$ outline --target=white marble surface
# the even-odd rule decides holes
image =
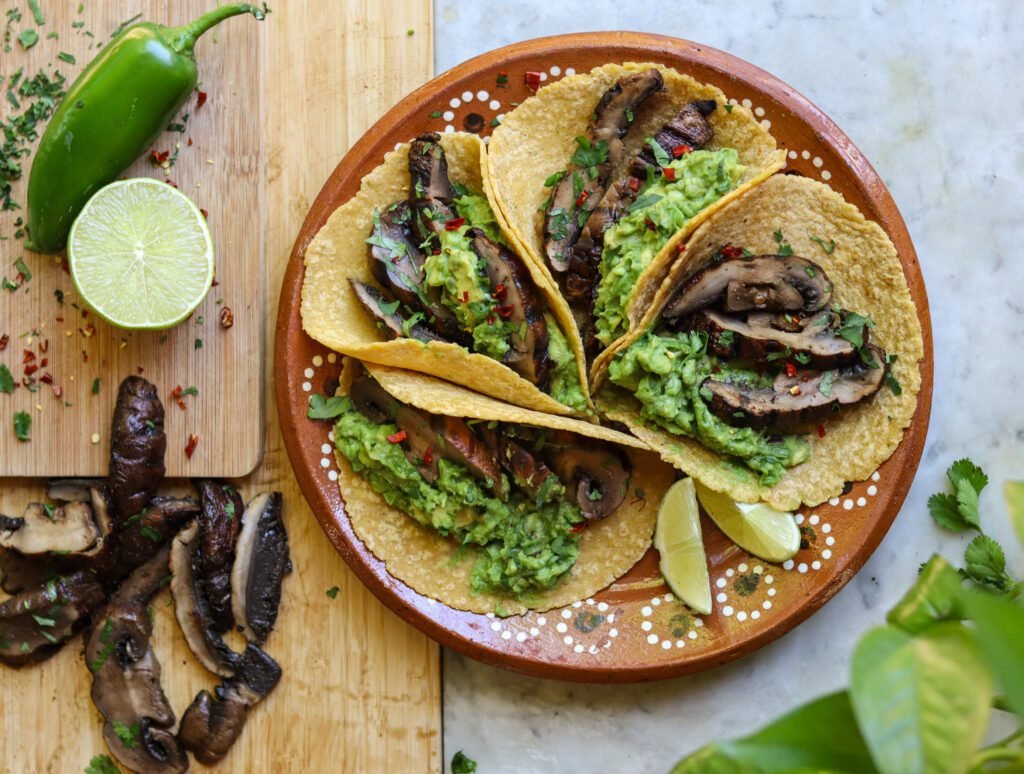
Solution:
[[[929,494],[942,487],[944,467],[959,456],[970,455],[997,481],[1024,477],[1024,364],[1019,347],[1024,338],[1024,140],[1024,79],[1018,62],[1024,40],[1024,4],[1015,0],[981,3],[931,2],[693,1],[679,4],[526,0],[505,3],[435,0],[437,72],[490,48],[541,35],[600,29],[629,29],[677,35],[727,50],[781,77],[833,117],[880,171],[901,209],[917,247],[929,291],[935,335],[935,392],[931,427],[923,461],[900,517],[871,561],[836,598],[804,625],[759,653],[711,673],[661,683],[631,686],[583,686],[529,679],[478,664],[449,652],[444,659],[444,731],[446,764],[459,748],[480,762],[479,772],[665,772],[679,756],[714,738],[752,730],[781,711],[846,683],[849,654],[859,634],[878,621],[911,581],[920,563],[936,550],[959,558],[962,542],[933,528],[924,505]],[[1008,545],[1010,534],[997,486],[982,497],[983,518]],[[1024,568],[1019,551],[1013,558],[1018,575]]]

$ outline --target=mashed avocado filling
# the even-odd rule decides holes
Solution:
[[[462,547],[478,549],[470,580],[473,593],[491,593],[523,599],[554,586],[575,564],[579,551],[578,535],[570,530],[583,521],[579,508],[565,500],[565,487],[559,483],[543,488],[534,500],[515,488],[503,502],[465,468],[443,459],[438,461],[438,479],[430,484],[406,456],[400,443],[389,443],[388,436],[398,432],[394,424],[375,424],[362,415],[346,396],[334,430],[334,444],[351,465],[387,503],[443,535],[458,540]]]
[[[597,337],[606,347],[626,332],[627,324],[625,317],[627,303],[639,277],[673,235],[683,227],[689,219],[736,187],[744,171],[735,149],[728,148],[714,151],[696,150],[672,161],[665,168],[674,170],[674,179],[670,181],[665,175],[659,176],[643,189],[625,216],[604,233],[604,247],[599,268],[601,277],[598,287],[594,310]]]
[[[455,316],[461,326],[473,334],[473,351],[501,361],[510,349],[509,337],[519,329],[516,323],[502,318],[495,310],[496,304],[483,262],[472,250],[467,232],[474,227],[484,230],[488,237],[501,244],[507,244],[486,198],[459,185],[457,191],[460,195],[454,201],[456,211],[466,222],[453,231],[440,231],[441,250],[438,254],[428,256],[424,264],[426,286],[442,288],[441,301]],[[549,393],[557,401],[576,410],[587,410],[587,399],[580,384],[576,360],[563,333],[552,315],[546,314],[549,344],[549,356],[553,362]]]
[[[710,394],[701,390],[701,383],[709,376],[716,380],[742,382],[752,386],[770,386],[772,378],[759,375],[754,371],[727,364],[706,353],[707,335],[696,332],[682,332],[659,335],[650,330],[614,359],[609,368],[609,376],[612,381],[633,393],[642,404],[641,417],[672,433],[694,438],[713,451],[737,460],[760,474],[760,484],[769,487],[778,483],[787,469],[806,461],[810,455],[809,443],[800,436],[770,436],[763,430],[732,427],[714,415],[709,408]]]

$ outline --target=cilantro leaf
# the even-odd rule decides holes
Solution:
[[[969,530],[971,526],[960,514],[956,499],[953,495],[945,493],[936,493],[931,496],[928,501],[929,512],[936,524],[944,529],[953,532],[961,532]]]
[[[139,723],[129,726],[118,720],[114,720],[112,725],[114,733],[126,748],[131,749],[135,747],[139,742],[141,731]]]
[[[451,763],[451,770],[452,774],[472,774],[477,771],[477,762],[467,756],[460,749],[453,757]]]
[[[608,156],[608,145],[606,140],[600,140],[592,145],[586,137],[577,137],[577,144],[579,145],[572,158],[571,163],[576,166],[582,168],[590,168],[606,163]],[[591,177],[597,176],[592,174]]]
[[[834,239],[830,239],[828,246],[821,237],[815,236],[810,236],[811,241],[816,242],[827,255],[832,255],[836,246],[836,243]]]
[[[30,414],[24,411],[18,411],[13,416],[13,426],[15,435],[19,441],[26,442],[30,440],[30,432],[32,420]]]
[[[978,491],[973,487],[969,481],[962,479],[955,483],[956,500],[960,514],[965,521],[976,529],[980,530],[980,517],[978,509]]]
[[[947,476],[955,488],[960,481],[964,480],[968,481],[973,489],[979,494],[987,485],[989,481],[988,477],[983,470],[969,459],[964,458],[954,462],[947,470]]]
[[[104,754],[93,757],[84,771],[84,774],[121,774],[119,769],[114,763],[109,755]]]
[[[778,247],[778,255],[783,256],[789,256],[793,254],[793,250],[790,244],[785,239],[781,229],[775,231],[773,235]]]
[[[332,599],[336,598],[340,590],[339,586],[333,586],[325,592],[328,597]]]
[[[891,368],[887,368],[885,376],[885,382],[893,394],[897,396],[902,395],[902,387],[898,380],[893,373]],[[891,366],[898,359],[898,355],[894,353],[891,353],[886,355],[886,364]]]
[[[545,188],[552,188],[558,184],[566,174],[565,169],[552,174],[546,178],[543,184]]]
[[[870,318],[854,312],[849,312],[845,317],[842,325],[837,331],[837,335],[845,339],[859,349],[864,346],[864,328],[874,328],[875,324]]]
[[[13,392],[14,386],[14,382],[13,377],[8,367],[4,364],[0,364],[0,393],[8,394]]]
[[[628,208],[628,212],[632,213],[637,210],[650,206],[661,200],[663,196],[656,194],[643,194],[636,199]]]
[[[307,417],[311,419],[332,419],[339,416],[345,409],[344,402],[344,398],[340,396],[328,397],[318,394],[310,395]]]
[[[1006,590],[1008,586],[1013,581],[1006,575],[1006,560],[1002,547],[993,539],[983,534],[975,537],[965,550],[964,558],[967,565],[964,571],[966,576],[977,583],[988,586],[1000,591]]]
[[[645,141],[650,147],[654,157],[658,165],[663,168],[668,166],[671,160],[668,154],[660,144],[653,138],[649,138]]]

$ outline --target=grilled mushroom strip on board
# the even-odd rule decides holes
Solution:
[[[275,624],[279,607],[283,577],[292,570],[287,535],[282,519],[282,495],[278,492],[265,492],[257,495],[251,500],[242,517],[241,529],[236,550],[237,556],[232,572],[232,603],[235,620],[249,641],[263,643]]]
[[[144,378],[129,375],[120,385],[113,420],[108,481],[109,493],[115,522],[119,527],[149,504],[165,474],[164,456],[166,449],[166,436],[164,432],[164,410],[155,387]]]
[[[221,761],[242,733],[249,711],[272,691],[281,677],[281,668],[271,657],[251,642],[240,660],[237,676],[222,682],[215,690],[215,697],[205,690],[199,693],[183,715],[178,735],[183,746],[194,754],[197,760],[204,765],[213,765]]]
[[[61,506],[46,505],[39,503],[29,503],[23,517],[13,518],[0,514],[0,548],[13,549],[24,555],[40,555],[52,552],[82,553],[94,547],[100,538],[100,529],[95,520],[90,504],[79,502],[71,502]]]
[[[200,494],[202,513],[200,523],[199,558],[199,569],[215,630],[223,633],[235,626],[231,608],[231,569],[235,556],[235,545],[240,528],[244,504],[237,490],[231,485],[209,480],[201,480],[195,484]]]
[[[106,484],[106,480],[98,478],[62,478],[47,480],[45,492],[48,499],[59,502],[91,502],[92,498],[91,489],[102,489]]]
[[[584,145],[577,149],[562,178],[555,186],[544,218],[544,249],[547,260],[556,276],[562,275],[568,270],[572,252],[586,219],[579,216],[578,209],[589,212],[603,199],[611,173],[621,162],[624,152],[623,139],[631,127],[633,111],[645,100],[663,87],[663,77],[656,69],[621,77],[599,100],[588,128]]]
[[[152,622],[146,605],[167,580],[168,547],[164,548],[134,572],[93,620],[87,639],[85,654],[86,663],[93,675],[92,700],[104,718],[104,738],[111,752],[120,763],[133,771],[160,774],[177,774],[188,769],[187,755],[172,732],[176,718],[160,684],[161,667],[151,648]]]
[[[0,603],[0,663],[13,667],[40,662],[55,654],[74,633],[79,630],[93,610],[103,602],[102,588],[90,572],[79,572],[45,581],[37,587]]]

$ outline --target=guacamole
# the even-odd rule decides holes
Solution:
[[[578,534],[571,530],[584,520],[579,508],[565,500],[565,488],[559,481],[542,488],[534,500],[515,488],[503,501],[465,468],[442,458],[437,463],[439,478],[430,484],[406,456],[401,445],[387,439],[398,431],[394,424],[375,424],[361,414],[347,397],[342,399],[341,412],[334,429],[334,444],[356,472],[391,505],[444,536],[456,539],[462,547],[477,549],[471,577],[472,593],[492,593],[521,599],[553,587],[575,564],[579,551]]]
[[[545,317],[547,323],[548,339],[548,356],[553,362],[549,385],[549,394],[557,401],[578,411],[587,411],[587,398],[580,383],[577,361],[565,336],[552,314],[546,312]]]
[[[625,216],[604,233],[604,247],[599,268],[601,277],[598,287],[594,310],[597,337],[606,347],[626,332],[626,305],[639,277],[673,235],[683,227],[689,219],[736,187],[744,171],[735,150],[728,148],[714,151],[696,150],[672,161],[665,168],[674,170],[674,179],[670,181],[665,175],[659,176],[643,189]]]
[[[772,380],[751,370],[727,364],[706,353],[707,335],[697,332],[682,332],[659,335],[649,331],[614,359],[609,368],[609,379],[631,392],[642,403],[641,417],[672,433],[694,438],[713,451],[735,459],[760,474],[760,484],[769,488],[779,482],[787,469],[808,460],[810,452],[809,443],[799,436],[770,436],[763,430],[732,427],[714,415],[709,408],[710,394],[702,394],[701,385],[705,379],[740,381],[752,386],[769,386]]]

